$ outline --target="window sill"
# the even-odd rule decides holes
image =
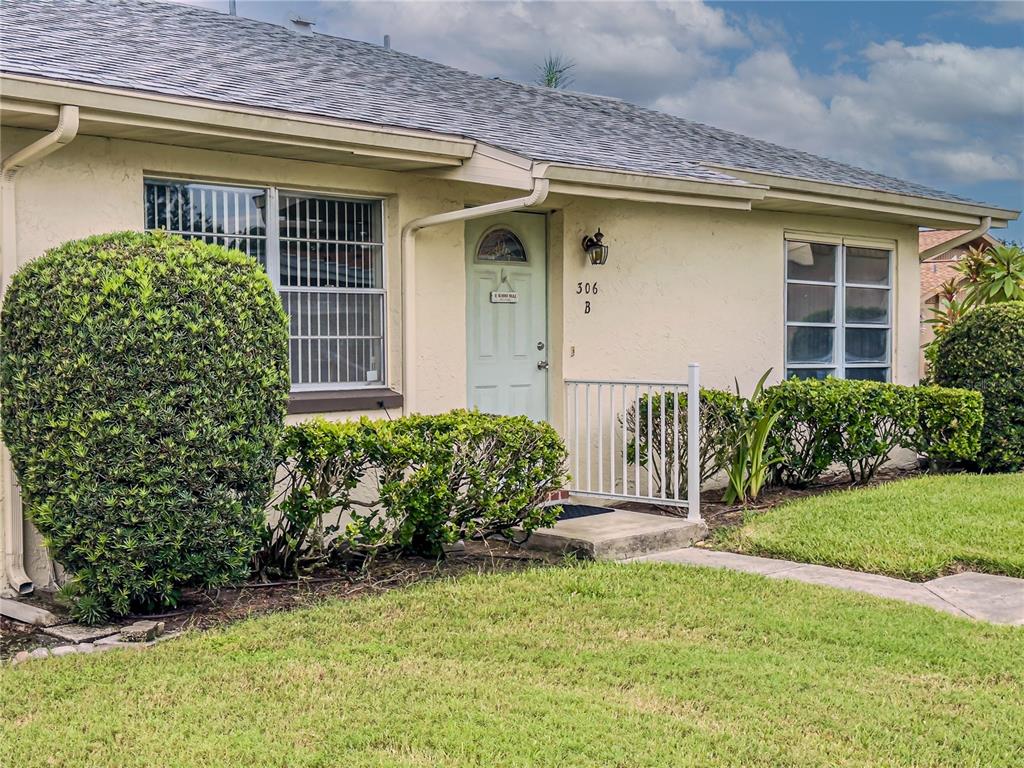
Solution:
[[[347,411],[368,411],[397,408],[401,408],[403,404],[403,395],[388,388],[381,387],[371,389],[293,392],[289,397],[288,414],[305,414]]]

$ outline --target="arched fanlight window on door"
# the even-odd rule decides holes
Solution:
[[[488,231],[480,241],[476,253],[476,261],[481,262],[526,263],[528,259],[526,251],[521,241],[510,229],[499,227]]]

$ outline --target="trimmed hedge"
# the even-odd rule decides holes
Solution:
[[[871,479],[879,468],[888,461],[890,452],[896,448],[912,444],[912,439],[918,424],[919,407],[914,388],[896,384],[867,381],[845,381],[844,386],[852,395],[845,410],[850,419],[838,432],[838,446],[837,459],[847,467],[852,482],[865,482]]]
[[[385,520],[374,514],[356,516],[357,542],[369,542],[378,547],[392,545],[406,552],[439,555],[444,545],[521,528],[525,533],[554,522],[558,509],[539,507],[550,492],[565,487],[566,451],[560,437],[548,423],[532,421],[524,416],[501,416],[458,410],[438,415],[414,415],[377,424],[379,439],[373,446],[379,472],[379,503],[388,511]]]
[[[256,566],[265,572],[295,571],[337,552],[348,551],[363,555],[382,550],[439,556],[445,545],[522,528],[525,533],[554,522],[558,507],[539,507],[549,492],[565,487],[566,450],[552,426],[522,417],[496,416],[460,410],[438,415],[412,415],[389,421],[328,422],[318,418],[286,428],[279,455],[282,489],[275,522],[267,528]],[[351,518],[342,528],[334,519],[340,514]]]
[[[805,487],[815,481],[821,473],[838,460],[838,433],[854,416],[855,409],[849,408],[853,398],[849,382],[830,378],[823,381],[791,378],[768,388],[765,396],[781,413],[773,428],[768,440],[769,453],[780,458],[773,470],[773,482],[796,488]]]
[[[253,570],[265,576],[298,575],[323,563],[330,557],[329,542],[339,531],[334,510],[349,511],[352,503],[351,494],[367,474],[371,463],[371,447],[379,436],[369,421],[329,422],[319,417],[285,428],[277,452],[278,492],[272,503],[271,515],[262,532],[261,545],[254,558]]]
[[[806,487],[832,464],[839,463],[846,465],[853,483],[868,481],[886,461],[891,450],[899,446],[909,444],[917,424],[918,408],[914,388],[878,382],[835,379],[830,377],[824,380],[802,380],[794,378],[768,388],[765,394],[766,401],[782,412],[769,438],[770,455],[781,457],[773,472],[774,481],[792,487]]]
[[[984,401],[984,423],[981,436],[981,444],[976,461],[984,470],[1001,471],[1024,469],[1024,302],[1013,301],[976,308],[955,323],[938,341],[934,364],[934,380],[939,385],[975,390],[983,394]]]
[[[969,461],[974,459],[980,450],[984,413],[983,397],[980,392],[932,385],[914,387],[920,413],[912,447],[932,461],[948,462]]]
[[[774,469],[773,481],[792,487],[806,487],[830,466],[837,463],[845,465],[853,482],[869,481],[896,447],[910,448],[937,461],[968,461],[977,454],[983,421],[982,397],[978,392],[937,386],[905,386],[887,383],[830,378],[823,380],[788,380],[767,389],[765,396],[768,407],[782,411],[769,438],[771,455],[782,457]]]
[[[275,447],[282,428],[289,388],[287,322],[278,297],[260,264],[239,252],[163,234],[126,232],[67,243],[23,267],[14,277],[4,302],[0,346],[0,415],[29,516],[44,536],[53,557],[73,576],[79,617],[88,621],[174,604],[183,585],[221,585],[245,577],[264,522],[264,511],[272,485]]]

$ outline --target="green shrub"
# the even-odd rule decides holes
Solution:
[[[769,436],[770,451],[780,458],[773,471],[773,481],[794,488],[805,487],[815,481],[822,472],[838,460],[838,433],[844,420],[838,414],[845,412],[850,393],[841,389],[843,382],[831,378],[823,381],[792,378],[768,388],[767,394],[781,413]]]
[[[770,437],[771,453],[781,459],[774,469],[775,480],[791,487],[806,487],[833,463],[841,463],[846,466],[854,483],[869,480],[885,461],[893,448],[909,443],[917,421],[917,403],[911,388],[877,382],[835,379],[830,377],[824,380],[807,380],[791,379],[769,388],[766,394],[781,412]]]
[[[912,447],[932,461],[951,462],[974,460],[980,450],[984,411],[982,393],[970,390],[933,386],[915,386],[919,415]]]
[[[843,381],[838,388],[848,391],[848,398],[841,412],[845,418],[836,431],[838,442],[837,459],[847,467],[851,481],[860,483],[869,481],[880,467],[888,461],[890,452],[896,448],[910,444],[918,422],[918,403],[913,387],[870,381]]]
[[[162,234],[118,233],[67,243],[25,266],[15,275],[4,302],[0,343],[0,402],[3,430],[21,485],[27,514],[43,534],[53,556],[74,577],[80,615],[92,621],[134,610],[174,604],[183,585],[219,585],[246,576],[271,488],[275,446],[283,423],[289,384],[286,316],[266,274],[254,260],[238,252]]]
[[[626,428],[631,436],[626,448],[630,463],[646,468],[653,458],[652,470],[656,495],[660,495],[665,481],[671,483],[671,477],[664,480],[661,476],[662,459],[661,452],[663,431],[665,448],[664,467],[673,468],[678,461],[678,487],[673,495],[671,487],[665,486],[666,496],[683,499],[687,497],[687,477],[686,470],[688,458],[687,413],[687,392],[641,395],[626,412]],[[743,422],[745,413],[744,398],[726,391],[702,388],[700,395],[700,480],[702,484],[725,468],[732,454],[734,437],[738,425]],[[648,443],[648,426],[650,426],[650,440]],[[678,458],[675,452],[678,438]]]
[[[976,461],[981,468],[992,471],[1019,470],[1024,468],[1024,302],[1012,301],[976,308],[955,323],[940,339],[935,355],[934,380],[939,385],[978,391],[983,395],[984,415],[980,448]]]
[[[566,451],[553,427],[521,417],[502,417],[461,410],[434,416],[414,415],[390,421],[331,423],[316,419],[286,428],[281,453],[284,490],[276,509],[285,523],[269,526],[261,562],[292,565],[317,558],[325,540],[335,534],[330,549],[366,554],[381,550],[438,555],[446,544],[521,529],[527,532],[554,522],[558,508],[540,506],[550,492],[564,487]],[[343,529],[329,519],[340,514],[351,518]]]
[[[296,576],[325,562],[330,554],[330,542],[340,529],[335,511],[350,509],[354,491],[370,469],[371,449],[377,438],[377,432],[365,421],[330,422],[322,419],[313,419],[298,425],[286,427],[278,448],[277,494],[272,503],[273,509],[263,531],[261,545],[254,558],[253,570],[266,577]]]
[[[769,440],[775,424],[781,415],[781,410],[767,393],[764,385],[773,370],[769,368],[758,380],[750,398],[741,398],[743,405],[743,415],[729,436],[730,452],[725,469],[728,481],[723,497],[724,502],[730,504],[737,502],[755,501],[771,480],[773,467],[781,462],[781,457],[774,453],[775,447]],[[737,396],[741,396],[738,380],[736,386]]]

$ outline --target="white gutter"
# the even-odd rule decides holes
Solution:
[[[15,179],[21,168],[54,152],[71,142],[77,135],[79,124],[79,107],[71,105],[61,105],[57,127],[50,133],[0,161],[0,203],[2,227],[0,238],[0,301],[3,296],[18,265],[15,201]],[[24,526],[20,504],[16,489],[16,480],[6,444],[0,444],[0,488],[3,492],[2,510],[4,577],[10,590],[18,594],[27,594],[33,591],[33,585],[24,568]]]
[[[422,229],[439,225],[470,220],[523,209],[542,203],[548,197],[549,183],[547,179],[534,176],[533,190],[527,196],[424,217],[408,222],[402,229],[402,306],[403,326],[402,373],[403,413],[416,413],[416,353],[415,251],[416,233]]]
[[[923,261],[936,255],[946,252],[966,243],[983,236],[989,231],[992,221],[991,217],[987,216],[982,218],[980,226],[942,243],[935,245],[920,252],[919,259]]]

